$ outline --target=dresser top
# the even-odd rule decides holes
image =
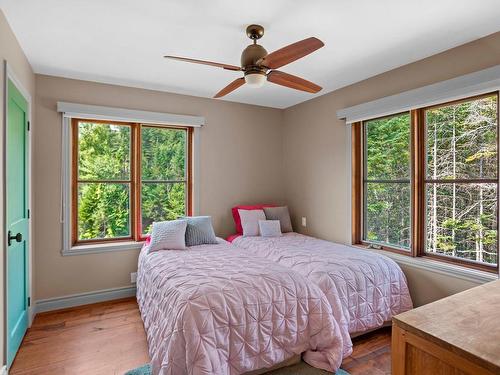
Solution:
[[[455,352],[484,367],[500,372],[500,280],[482,285],[434,302],[398,315],[393,318],[396,324],[406,330],[422,337]]]

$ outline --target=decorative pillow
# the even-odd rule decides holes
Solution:
[[[289,213],[288,206],[283,206],[281,207],[263,207],[267,221],[268,220],[280,220],[281,229],[282,233],[292,232],[293,230]]]
[[[266,218],[263,210],[249,210],[239,209],[239,215],[241,219],[241,223],[243,230],[243,237],[254,236],[259,236],[259,220],[266,220]]]
[[[175,220],[171,221],[155,222],[153,224],[152,230],[150,247],[149,251],[151,252],[161,250],[183,250],[186,248],[185,241],[186,230],[187,224],[187,220]]]
[[[186,242],[186,246],[195,246],[205,244],[218,244],[217,238],[216,238],[212,224],[211,216],[197,216],[195,217],[182,217],[181,219],[187,220],[187,225],[185,237]]]
[[[259,225],[260,235],[263,237],[278,237],[282,236],[282,234],[279,220],[259,220]]]
[[[241,223],[241,218],[240,218],[238,210],[240,209],[247,210],[261,210],[265,207],[275,207],[275,205],[273,204],[261,204],[257,205],[239,205],[232,208],[232,213],[235,224],[236,232],[238,234],[243,234],[243,229]]]

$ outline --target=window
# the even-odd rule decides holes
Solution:
[[[426,241],[425,252],[432,254],[439,254],[481,263],[497,264],[497,244],[498,240],[497,215],[498,156],[497,147],[497,96],[488,96],[470,100],[425,109],[426,177],[425,184],[426,228]]]
[[[87,243],[131,240],[140,241],[150,229],[153,221],[174,219],[182,215],[190,214],[191,210],[190,156],[192,134],[191,128],[156,126],[133,123],[114,122],[79,119],[72,119],[73,140],[72,195],[72,245]]]
[[[426,108],[415,109],[409,112],[353,124],[353,243],[366,244],[414,256],[428,256],[436,259],[482,269],[496,271],[498,267],[498,93],[494,93]]]
[[[365,161],[363,194],[365,198],[364,205],[364,222],[363,239],[375,243],[382,243],[402,249],[409,249],[411,242],[411,235],[410,222],[411,212],[410,208],[411,194],[410,179],[411,175],[410,150],[410,115],[407,113],[368,121],[364,123],[364,147]]]
[[[145,234],[149,232],[154,221],[175,219],[187,213],[188,177],[187,165],[188,131],[176,129],[168,129],[159,127],[141,126],[141,207],[142,207],[140,220],[141,226],[141,233]]]

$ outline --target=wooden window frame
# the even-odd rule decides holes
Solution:
[[[193,144],[193,128],[173,125],[171,126],[118,121],[99,120],[82,118],[71,118],[71,165],[71,240],[72,246],[86,245],[91,244],[103,244],[135,241],[137,242],[145,240],[142,231],[141,188],[142,183],[141,166],[141,131],[142,127],[149,128],[173,129],[184,130],[186,133],[186,168],[185,179],[177,181],[175,183],[183,182],[186,186],[186,215],[192,215],[193,209],[193,168],[192,164]],[[129,126],[131,130],[130,143],[130,180],[97,180],[87,181],[78,179],[78,126],[79,122],[86,122],[98,124],[111,124],[121,126]],[[130,205],[129,209],[130,215],[130,235],[126,237],[82,240],[78,238],[78,184],[83,182],[102,183],[125,183],[130,185]],[[158,183],[173,183],[173,181],[162,181]]]
[[[416,109],[409,110],[411,121],[410,139],[411,177],[411,246],[409,251],[383,244],[369,242],[363,239],[363,220],[364,200],[363,196],[365,147],[364,149],[365,121],[356,122],[351,124],[351,165],[352,179],[351,210],[352,244],[367,247],[372,247],[412,257],[422,257],[487,272],[499,273],[500,255],[498,243],[500,239],[500,221],[498,215],[500,199],[500,186],[499,181],[500,167],[497,171],[497,179],[481,179],[481,183],[497,183],[497,264],[493,265],[471,261],[440,254],[427,253],[425,248],[426,240],[426,224],[425,220],[426,206],[425,198],[426,184],[430,183],[426,176],[426,127],[425,114],[427,110],[496,95],[497,101],[497,155],[500,155],[500,91],[496,91]],[[479,180],[455,180],[455,182],[475,183]]]

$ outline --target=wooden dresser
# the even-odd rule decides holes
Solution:
[[[392,339],[392,374],[397,375],[460,375],[464,374],[477,375],[483,375],[500,374],[500,281],[494,281],[401,314],[393,318]]]

